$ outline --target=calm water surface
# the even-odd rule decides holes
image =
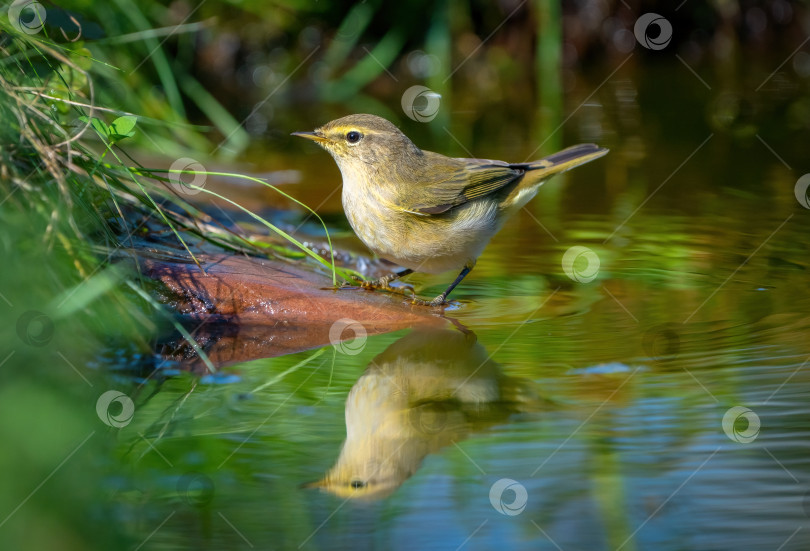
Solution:
[[[810,544],[810,304],[808,286],[810,212],[795,199],[794,185],[802,167],[787,140],[768,136],[790,168],[752,136],[738,141],[727,127],[713,126],[705,110],[684,109],[682,121],[644,93],[630,112],[609,104],[611,93],[629,87],[644,91],[647,83],[625,79],[603,93],[600,106],[582,107],[560,132],[560,146],[593,139],[613,149],[608,157],[549,182],[535,201],[500,233],[455,295],[445,328],[409,330],[371,337],[351,349],[339,346],[226,367],[220,377],[198,379],[180,372],[138,396],[135,420],[119,432],[120,461],[126,475],[110,481],[121,517],[143,548],[180,549],[806,549]],[[300,195],[313,205],[327,198],[337,183],[337,171],[323,152],[303,149],[285,163],[305,170]],[[474,154],[522,160],[538,141],[527,136],[514,146],[471,136]],[[407,280],[421,295],[435,296],[453,276],[416,275]],[[689,82],[685,102],[711,106],[716,96]],[[425,147],[449,152],[457,145],[440,134],[422,139]],[[321,207],[344,229],[336,194]],[[563,270],[563,255],[573,246],[587,248],[567,271]],[[599,83],[582,83],[582,100]]]

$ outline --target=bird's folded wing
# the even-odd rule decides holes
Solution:
[[[434,154],[430,154],[435,156],[429,173],[422,175],[418,186],[408,187],[419,191],[407,201],[411,204],[401,205],[405,210],[424,215],[432,215],[444,213],[455,207],[498,191],[521,177],[525,170],[511,167],[504,162],[479,159],[453,159]]]

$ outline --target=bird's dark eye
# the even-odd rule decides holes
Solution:
[[[350,484],[353,489],[358,489],[363,488],[366,486],[366,482],[365,482],[361,480],[352,480]]]
[[[346,135],[346,140],[351,144],[355,144],[359,142],[362,137],[362,133],[352,130],[354,131],[349,131]]]

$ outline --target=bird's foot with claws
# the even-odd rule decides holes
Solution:
[[[418,298],[414,294],[410,299],[411,304],[422,306],[438,307],[447,305],[446,296],[443,294],[438,296],[432,300],[426,300]]]
[[[347,281],[343,282],[342,287],[359,287],[368,290],[375,290],[394,291],[395,289],[390,286],[390,282],[397,278],[386,276],[371,280],[366,280],[354,275],[351,275],[351,281]]]
[[[363,289],[372,290],[390,290],[391,288],[389,284],[390,280],[383,277],[376,279],[372,280],[367,280],[363,281],[360,285]]]
[[[359,286],[363,288],[363,284],[367,282],[361,277],[357,276],[353,274],[349,274],[350,280],[345,280],[340,284],[340,288],[351,288]]]
[[[390,286],[391,282],[400,277],[398,274],[389,274],[373,280],[368,281],[364,281],[359,285],[363,288],[373,290],[380,289],[389,291],[394,290]]]

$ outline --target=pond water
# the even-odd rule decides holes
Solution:
[[[603,82],[609,70],[577,83],[567,95],[556,146],[594,140],[612,149],[607,157],[548,182],[535,200],[495,238],[472,273],[453,293],[445,328],[415,328],[286,356],[228,366],[216,377],[197,378],[181,372],[156,374],[135,396],[136,416],[117,434],[118,460],[124,475],[110,481],[116,513],[142,549],[806,549],[810,544],[810,303],[808,288],[810,211],[797,200],[794,184],[808,164],[790,123],[792,98],[706,74],[709,90],[676,63],[666,68],[620,72]],[[417,123],[402,124],[424,148],[467,156],[453,136],[479,156],[522,161],[543,139],[495,131],[499,115],[489,110],[476,128],[466,126],[471,113],[450,114],[451,126],[432,133]],[[292,193],[324,212],[341,229],[337,171],[326,153],[302,143],[280,163],[302,171],[303,183]],[[455,275],[413,275],[405,281],[423,296],[435,296]],[[562,257],[574,246],[579,258],[564,270]],[[276,154],[268,154],[267,168],[279,169]]]

